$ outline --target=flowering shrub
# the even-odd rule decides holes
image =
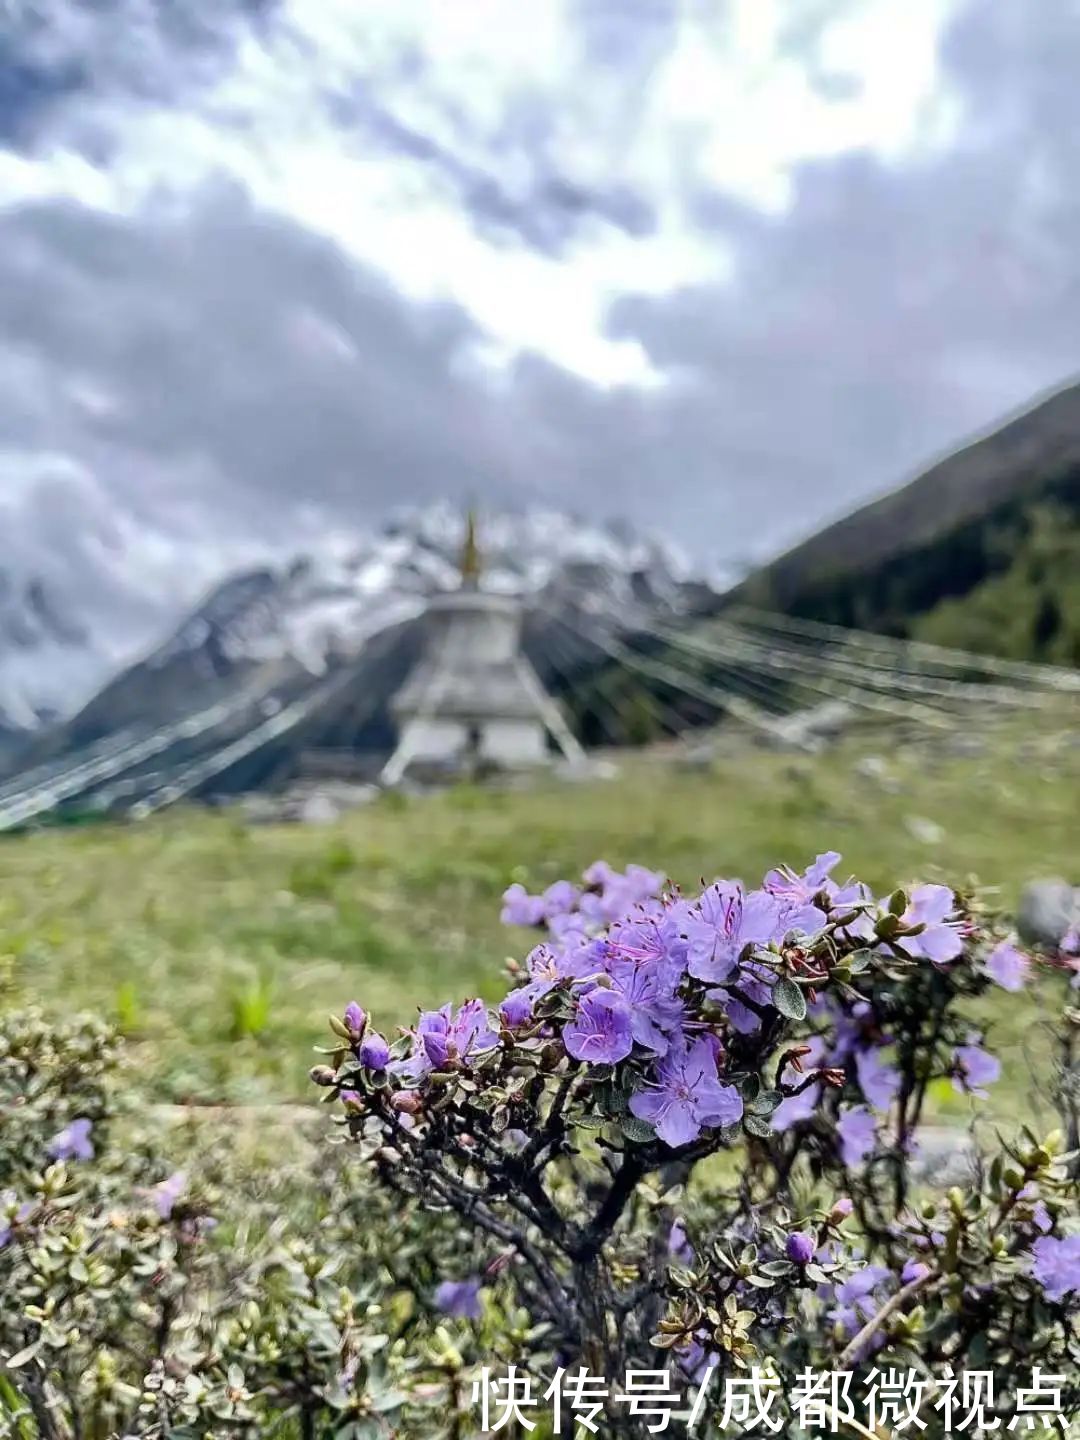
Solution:
[[[262,1436],[286,1427],[299,1436],[362,1440],[391,1432],[455,1435],[466,1404],[458,1377],[478,1353],[462,1354],[444,1325],[448,1315],[477,1315],[477,1301],[437,1293],[441,1277],[469,1255],[446,1224],[358,1186],[352,1152],[340,1151],[312,1175],[300,1168],[254,1177],[237,1166],[228,1132],[212,1142],[201,1136],[192,1163],[180,1169],[157,1154],[158,1138],[124,1074],[120,1041],[103,1023],[82,1016],[53,1023],[37,1011],[0,1013],[0,1436],[5,1440],[102,1440],[116,1436]],[[488,1324],[511,1345],[527,1325],[526,1317],[500,1311],[484,1296]]]
[[[967,1369],[994,1370],[1003,1418],[1035,1366],[1062,1374],[1061,1409],[1080,1412],[1080,1238],[1076,1235],[1078,1079],[1073,1047],[1080,1015],[1067,1004],[1075,959],[1022,954],[973,897],[928,884],[878,900],[864,884],[833,879],[840,856],[823,854],[806,871],[772,870],[755,890],[721,880],[685,897],[650,870],[593,865],[579,885],[559,882],[538,896],[515,884],[504,896],[504,921],[542,932],[500,1005],[473,1000],[421,1014],[413,1029],[389,1040],[355,1001],[331,1021],[335,1042],[312,1074],[384,1188],[451,1216],[470,1252],[486,1256],[481,1274],[452,1269],[439,1292],[447,1311],[465,1321],[478,1315],[492,1276],[532,1318],[514,1357],[539,1377],[582,1365],[613,1382],[633,1367],[733,1373],[752,1363],[778,1376],[790,1416],[791,1385],[799,1371],[892,1368],[940,1377]],[[1029,1131],[985,1156],[972,1142],[966,1185],[942,1191],[919,1173],[920,1132],[929,1096],[943,1084],[978,1104],[1000,1073],[978,1021],[983,996],[1039,983],[1052,996],[1053,1088],[1062,1128],[1043,1137]],[[630,1423],[612,1410],[609,1434]]]

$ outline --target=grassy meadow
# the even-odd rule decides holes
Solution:
[[[387,796],[329,826],[250,826],[234,811],[176,810],[144,823],[47,830],[0,841],[0,955],[11,956],[14,992],[56,1009],[93,1009],[118,1021],[131,1038],[136,1064],[154,1096],[175,1101],[254,1103],[306,1099],[306,1072],[330,1012],[357,998],[388,1027],[445,998],[502,993],[501,961],[528,948],[531,937],[499,926],[500,893],[515,879],[538,889],[602,856],[615,864],[636,861],[663,868],[684,886],[721,873],[754,880],[779,860],[801,865],[825,847],[843,851],[842,867],[879,887],[925,878],[996,885],[1009,906],[1029,878],[1058,874],[1080,881],[1080,748],[1065,724],[988,727],[976,741],[919,740],[879,730],[850,738],[819,757],[777,753],[731,737],[708,770],[684,766],[673,749],[623,756],[615,779],[573,785],[548,778],[526,789],[455,788],[425,797]],[[1023,1109],[1029,1092],[1024,1046],[1039,1051],[1032,1003],[1002,996],[992,1018],[1008,1067],[1002,1098]],[[945,1110],[967,1107],[944,1092],[937,1100]]]

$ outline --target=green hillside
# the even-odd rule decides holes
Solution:
[[[1011,498],[911,550],[891,556],[875,568],[820,577],[790,599],[786,610],[799,616],[977,651],[1075,666],[1080,664],[1080,472],[1080,468]]]
[[[1080,666],[1080,386],[1074,385],[1050,397],[1005,425],[946,458],[903,487],[830,525],[753,575],[733,593],[735,600],[809,619],[1021,659]]]

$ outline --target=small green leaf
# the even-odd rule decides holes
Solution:
[[[757,1096],[747,1103],[746,1108],[747,1112],[754,1115],[763,1116],[771,1115],[780,1105],[784,1097],[779,1090],[767,1089],[761,1091]]]
[[[621,1119],[620,1128],[623,1135],[629,1140],[636,1143],[647,1143],[655,1138],[655,1132],[652,1126],[632,1115],[628,1114]]]
[[[788,977],[778,977],[772,989],[772,1004],[781,1014],[790,1019],[799,1020],[805,1018],[807,1011],[805,996],[799,986]]]
[[[767,1138],[773,1133],[771,1127],[764,1118],[751,1114],[744,1115],[743,1125],[747,1132],[760,1138]]]

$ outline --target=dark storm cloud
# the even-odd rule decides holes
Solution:
[[[2,423],[9,443],[92,450],[126,475],[127,501],[137,511],[203,502],[210,524],[242,524],[312,502],[359,520],[401,499],[498,487],[510,457],[498,412],[479,387],[455,373],[460,355],[480,334],[460,309],[446,304],[408,305],[385,280],[347,261],[334,245],[289,222],[254,212],[239,191],[209,190],[183,226],[167,218],[122,221],[63,203],[22,209],[5,224],[0,330],[28,368],[24,405],[7,404]],[[186,471],[205,474],[203,495],[179,478]],[[82,394],[87,388],[104,402],[87,410]],[[69,376],[83,382],[71,394]],[[41,394],[43,373],[52,387]]]

